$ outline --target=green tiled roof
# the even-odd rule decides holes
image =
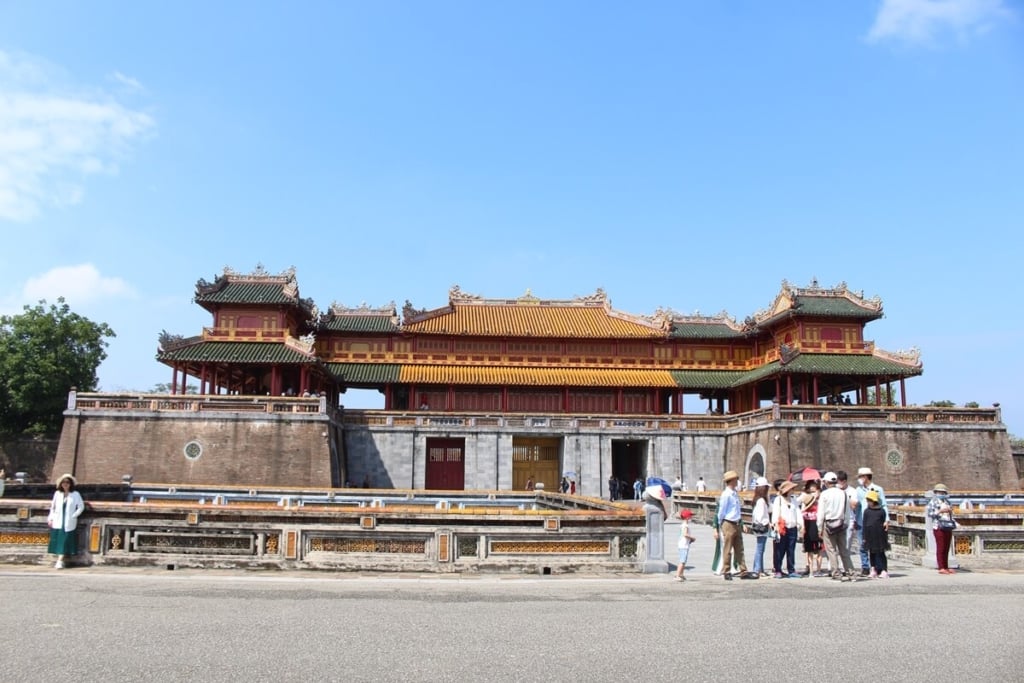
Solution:
[[[332,376],[348,385],[359,385],[364,384],[375,385],[395,383],[399,380],[400,364],[392,364],[348,363],[326,363],[327,368]]]
[[[803,353],[784,366],[777,361],[745,374],[740,382],[734,386],[751,383],[776,374],[814,374],[833,375],[906,377],[920,375],[923,370],[919,367],[913,367],[871,355],[831,354],[821,354]]]
[[[824,296],[808,296],[804,295],[796,297],[796,302],[799,306],[798,312],[805,315],[822,316],[852,317],[856,318],[873,319],[883,316],[881,310],[862,306],[844,297]]]
[[[720,323],[679,322],[673,321],[668,335],[673,338],[700,339],[712,339],[739,338],[744,336],[743,331],[734,329],[726,324]]]
[[[795,298],[794,306],[758,322],[758,326],[764,326],[789,315],[812,317],[852,318],[868,321],[881,318],[883,314],[881,310],[859,305],[847,298],[840,296],[816,296],[800,295]]]
[[[295,297],[286,295],[281,283],[229,282],[217,290],[204,293],[197,293],[194,300],[198,303],[249,303],[272,304],[299,304],[299,300]]]
[[[304,363],[315,364],[319,360],[315,357],[306,355],[281,343],[261,342],[201,342],[197,344],[159,353],[157,359],[164,362],[174,361],[183,362],[219,362],[265,364],[276,363]]]
[[[320,323],[320,328],[325,331],[346,332],[393,333],[399,330],[392,316],[388,315],[330,315],[323,318]]]
[[[732,387],[747,374],[742,371],[691,370],[677,370],[670,373],[679,387],[689,389],[723,389]]]

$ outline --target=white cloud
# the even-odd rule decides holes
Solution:
[[[141,91],[145,89],[139,81],[118,71],[114,71],[109,77],[121,85],[130,90]]]
[[[69,304],[82,304],[110,298],[128,298],[136,296],[133,288],[121,278],[105,276],[91,263],[78,265],[56,267],[38,276],[30,278],[24,285],[21,298],[27,303],[32,304],[42,299],[52,303],[59,297],[64,297]]]
[[[915,44],[934,44],[940,37],[952,35],[958,40],[964,41],[990,30],[996,23],[1009,19],[1014,16],[1003,0],[882,0],[881,6],[867,37],[870,42],[897,41]]]
[[[20,55],[16,56],[0,51],[0,220],[27,221],[38,215],[45,204],[70,205],[79,202],[84,194],[83,183],[87,176],[101,173],[112,174],[118,172],[118,162],[127,154],[131,145],[153,130],[156,122],[147,114],[127,108],[102,91],[86,91],[62,85],[60,72],[44,62]]]

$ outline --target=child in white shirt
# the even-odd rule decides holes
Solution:
[[[676,581],[685,581],[684,573],[690,544],[696,540],[689,532],[689,520],[692,516],[692,512],[687,509],[682,509],[679,514],[681,520],[679,541],[678,546],[679,559],[677,572],[675,578]]]

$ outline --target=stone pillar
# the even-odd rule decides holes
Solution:
[[[646,557],[642,567],[642,573],[668,573],[668,564],[665,559],[664,538],[664,529],[665,517],[663,509],[659,506],[649,503],[645,503],[643,509],[645,514],[646,552]]]

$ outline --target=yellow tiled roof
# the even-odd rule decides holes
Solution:
[[[415,333],[438,334],[462,334],[476,336],[503,336],[562,338],[665,338],[668,331],[656,323],[616,311],[602,305],[539,301],[507,302],[490,301],[466,303],[455,301],[448,307],[418,316],[403,326],[403,330]]]
[[[477,385],[498,386],[513,385],[599,387],[678,387],[670,372],[658,370],[626,370],[608,369],[454,366],[402,365],[399,376],[399,383]]]

